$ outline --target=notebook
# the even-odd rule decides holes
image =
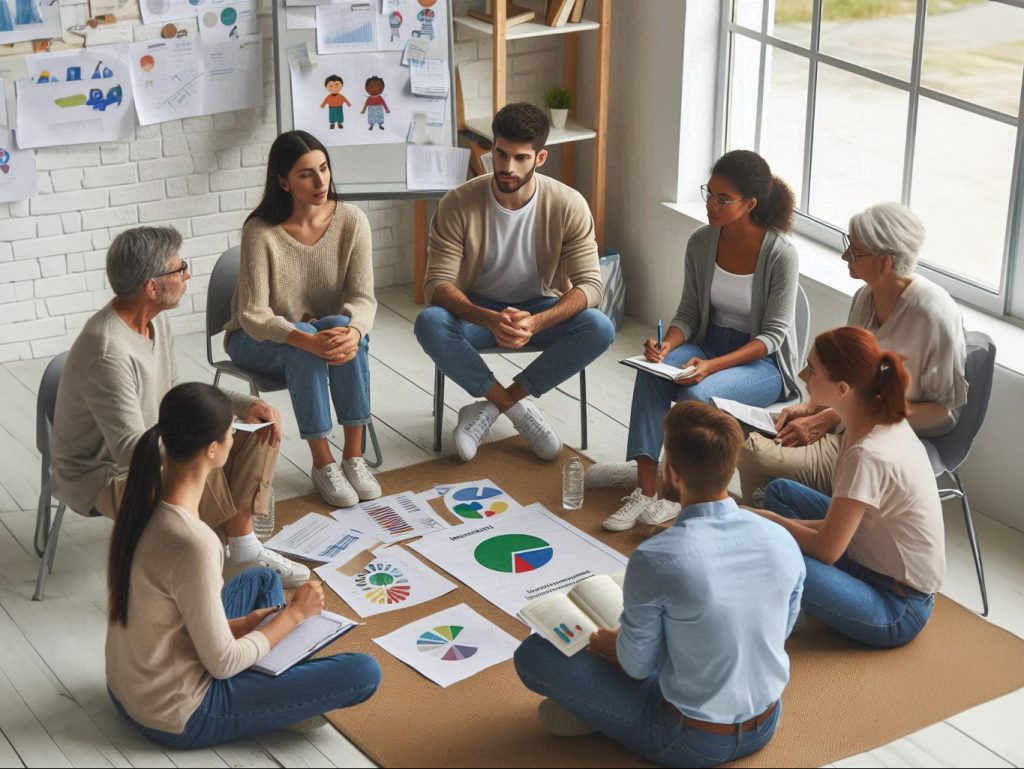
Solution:
[[[252,669],[270,676],[278,676],[299,662],[307,658],[359,624],[342,616],[328,611],[322,611],[320,615],[309,618],[294,629],[284,638],[265,656],[251,667]],[[256,628],[258,630],[266,625],[276,616],[276,612],[264,619]]]
[[[625,359],[618,361],[623,365],[629,366],[665,379],[673,381],[691,376],[696,371],[696,367],[692,366],[682,369],[662,363],[653,363],[649,361],[642,355]]]

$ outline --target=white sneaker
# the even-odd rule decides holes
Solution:
[[[469,461],[475,457],[480,444],[500,414],[498,408],[485,399],[466,405],[459,410],[458,421],[453,434],[454,440],[459,457],[464,461]]]
[[[321,496],[328,504],[338,507],[351,507],[359,502],[359,496],[336,463],[332,463],[318,469],[314,467],[311,472],[311,477],[317,490]]]
[[[658,525],[669,522],[677,517],[681,511],[681,507],[678,503],[663,499],[657,499],[643,509],[637,519],[638,522],[647,525]]]
[[[276,572],[280,577],[284,588],[288,589],[300,587],[310,579],[310,570],[305,566],[289,559],[274,551],[264,548],[259,557],[243,567],[247,568],[267,568]]]
[[[382,491],[380,485],[372,474],[364,458],[359,456],[348,460],[343,460],[341,467],[346,478],[357,494],[360,501],[366,501],[376,499],[382,496]]]
[[[635,461],[628,462],[602,462],[591,465],[586,471],[584,479],[584,488],[623,487],[635,488],[638,482],[637,477],[637,465]]]
[[[540,458],[547,461],[555,460],[560,454],[562,447],[562,443],[548,420],[537,404],[524,398],[506,412],[518,432],[525,438],[533,452]]]
[[[645,507],[655,501],[655,497],[645,496],[640,488],[636,488],[629,496],[622,498],[623,505],[603,522],[603,527],[610,531],[623,531],[633,528],[637,519],[643,511]]]

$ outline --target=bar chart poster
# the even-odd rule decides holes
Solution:
[[[617,573],[623,569],[627,558],[538,505],[531,505],[512,515],[503,515],[475,522],[467,520],[461,525],[408,544],[411,548],[509,614],[519,619],[518,612],[531,601],[552,593],[563,593],[577,583],[593,575]]]
[[[331,516],[342,523],[367,533],[371,536],[387,544],[395,543],[445,530],[450,526],[435,514],[427,505],[420,496],[406,492],[362,503],[350,508],[343,508],[332,512]]]
[[[461,604],[431,615],[374,640],[382,648],[432,681],[443,687],[447,687],[472,676],[494,665],[511,660],[519,641],[490,622],[465,604]]]
[[[319,5],[316,8],[317,43],[318,53],[322,55],[374,51],[378,50],[377,39],[377,15],[373,9],[374,3],[361,2]]]

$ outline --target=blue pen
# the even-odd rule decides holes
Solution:
[[[659,352],[661,350],[663,334],[663,325],[662,320],[659,319],[658,324],[658,334],[657,339]]]

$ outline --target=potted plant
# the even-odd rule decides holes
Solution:
[[[557,86],[551,88],[545,93],[544,98],[545,104],[549,108],[551,119],[551,123],[554,128],[564,129],[569,109],[571,105],[572,95],[570,90],[566,88]]]

